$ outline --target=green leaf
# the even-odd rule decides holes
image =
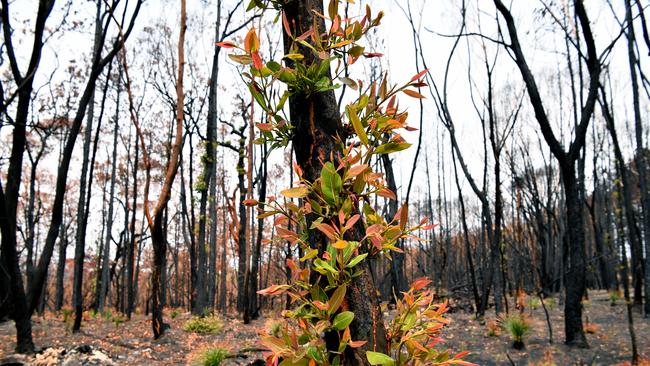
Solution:
[[[348,52],[348,54],[352,55],[354,57],[359,57],[364,51],[364,47],[356,45],[356,46],[351,47]]]
[[[329,80],[330,79],[329,70],[331,58],[327,58],[327,59],[322,60],[317,71],[317,73],[316,78],[325,77]]]
[[[393,359],[389,356],[385,354],[379,352],[367,351],[366,356],[368,360],[371,365],[376,365],[391,366],[395,365],[395,360]]]
[[[346,111],[352,125],[360,140],[364,145],[368,146],[368,138],[364,128],[357,114],[357,111],[353,107],[349,105],[350,106],[346,106]]]
[[[250,84],[248,85],[249,89],[254,98],[261,107],[266,111],[268,111],[267,105],[263,95],[258,91],[254,85]]]
[[[277,112],[278,111],[282,110],[289,96],[289,95],[288,91],[285,91],[279,101],[276,107]]]
[[[289,358],[287,358],[280,363],[279,366],[307,366],[309,363],[309,359],[305,358],[300,359],[296,361],[294,361]]]
[[[307,353],[314,361],[321,362],[322,360],[321,354],[319,353],[317,348],[313,346],[311,346],[307,349]]]
[[[279,74],[278,79],[283,82],[288,84],[296,81],[296,77],[294,72],[288,69],[284,69],[279,72]]]
[[[409,148],[412,145],[409,143],[397,143],[391,142],[379,146],[375,149],[375,153],[378,154],[389,154],[395,152],[401,151]]]
[[[317,250],[319,249],[312,249],[301,258],[298,260],[301,262],[311,259],[317,256],[319,251]]]
[[[319,258],[315,260],[314,261],[314,265],[316,270],[321,269],[327,272],[329,272],[333,274],[338,274],[338,271],[328,263]]]
[[[337,330],[344,330],[351,323],[354,318],[354,313],[350,311],[345,311],[336,315],[333,321],[333,328]]]
[[[334,18],[338,13],[338,6],[339,0],[330,0],[330,2],[328,8],[328,14],[330,18],[330,20],[333,20]]]
[[[296,61],[301,60],[304,58],[304,55],[297,53],[289,53],[291,54],[287,54],[283,57]]]
[[[329,306],[328,311],[329,314],[333,314],[340,306],[341,305],[346,293],[347,287],[344,283],[335,290],[328,302]]]
[[[267,62],[266,66],[274,73],[280,71],[282,67],[281,66],[278,62],[272,60],[268,62]]]
[[[325,200],[329,203],[333,205],[337,203],[339,194],[341,190],[342,186],[342,180],[336,171],[336,170],[332,162],[327,162],[323,167],[321,174],[321,188],[323,192]]]
[[[249,11],[259,6],[257,0],[252,0],[247,7],[246,11]]]
[[[351,268],[355,266],[365,259],[367,257],[368,253],[364,253],[356,257],[349,262],[346,267],[349,268]]]
[[[411,329],[415,326],[417,319],[415,312],[411,312],[406,315],[404,322],[400,330],[407,331]]]

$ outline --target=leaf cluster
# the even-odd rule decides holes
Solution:
[[[238,49],[241,53],[228,55],[231,59],[247,67],[242,74],[255,101],[264,110],[266,120],[256,124],[260,134],[255,143],[267,143],[271,148],[286,147],[292,138],[293,128],[284,111],[288,97],[298,95],[304,98],[340,87],[336,80],[358,92],[356,99],[345,107],[343,129],[339,137],[340,155],[324,158],[320,176],[313,181],[306,179],[298,165],[293,166],[300,180],[296,185],[281,192],[281,197],[271,197],[264,203],[249,198],[244,204],[258,207],[258,218],[272,218],[278,238],[303,248],[304,256],[298,260],[286,260],[292,274],[291,283],[274,285],[258,292],[263,295],[288,295],[293,306],[282,313],[284,321],[262,336],[262,343],[271,350],[266,361],[270,364],[291,365],[343,365],[347,350],[363,347],[368,341],[352,338],[351,326],[356,316],[347,305],[346,297],[355,277],[363,274],[365,261],[370,257],[381,255],[390,259],[391,253],[402,252],[396,242],[407,239],[422,240],[413,234],[417,231],[434,229],[426,218],[411,225],[407,205],[403,205],[393,217],[387,219],[376,211],[374,205],[378,198],[396,200],[396,193],[387,188],[383,174],[375,170],[373,163],[380,155],[396,153],[412,146],[401,137],[401,132],[415,130],[407,124],[408,113],[400,110],[397,96],[401,93],[413,98],[424,98],[413,89],[426,85],[421,81],[427,70],[414,76],[403,86],[390,86],[387,75],[364,88],[363,81],[341,76],[349,74],[349,67],[361,58],[381,57],[379,53],[367,52],[360,41],[367,32],[381,23],[383,12],[374,16],[368,5],[364,17],[344,18],[337,13],[340,0],[330,0],[326,15],[315,13],[313,27],[302,34],[296,34],[282,10],[286,0],[252,0],[248,8],[279,9],[277,20],[282,19],[283,29],[292,43],[281,60],[263,60],[256,28],[249,31],[242,46],[227,42],[218,43],[221,47]],[[398,314],[389,327],[389,354],[368,351],[365,356],[372,365],[412,365],[469,364],[462,360],[463,353],[454,356],[432,349],[440,339],[440,331],[447,323],[443,316],[447,309],[446,304],[434,304],[432,293],[424,289],[429,281],[418,279],[398,303]],[[327,20],[328,29],[319,31],[317,16]]]

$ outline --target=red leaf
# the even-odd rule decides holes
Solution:
[[[247,199],[243,201],[243,204],[246,206],[254,206],[258,204],[260,202],[254,199]]]
[[[438,226],[437,224],[429,224],[431,225],[424,226],[423,225],[422,230],[431,230]]]
[[[408,89],[404,89],[403,92],[409,96],[418,99],[424,99],[425,97],[421,94],[413,90]]]
[[[427,73],[428,73],[428,69],[425,69],[417,74],[411,78],[411,81],[415,81],[420,79],[422,77]]]
[[[259,129],[263,131],[270,132],[273,130],[273,126],[271,124],[265,123],[257,123],[256,126]]]
[[[330,240],[335,240],[337,237],[337,233],[335,229],[330,225],[328,224],[322,223],[316,226],[316,228],[320,231],[324,233]]]
[[[349,219],[345,225],[345,228],[349,230],[350,229],[355,225],[358,220],[359,220],[360,216],[359,214],[355,214]]]
[[[418,291],[424,288],[429,285],[432,281],[425,277],[423,277],[416,280],[412,283],[411,288],[416,291]]]
[[[236,45],[230,42],[225,41],[223,42],[216,43],[217,46],[228,49],[228,48],[232,48],[236,47]]]
[[[292,286],[286,285],[274,285],[265,289],[257,291],[258,294],[265,295],[275,295],[284,293],[288,289]]]
[[[282,20],[284,29],[288,36],[292,36],[291,31],[288,21],[288,20],[286,16],[286,12],[284,10],[282,13]]]
[[[387,188],[382,188],[376,193],[380,196],[388,198],[394,200],[398,199],[397,198],[394,192]]]
[[[349,344],[350,347],[353,348],[358,348],[366,344],[367,342],[368,341],[364,341],[358,340],[360,341],[351,341]]]
[[[381,57],[384,55],[381,53],[364,53],[364,57],[367,58],[372,58]]]
[[[277,230],[278,235],[284,239],[289,241],[293,243],[294,242],[299,238],[298,234],[292,231],[285,229],[281,227],[276,227],[276,232]]]
[[[264,65],[259,54],[260,53],[256,51],[251,54],[253,61],[253,65],[255,69],[260,70],[262,69]]]
[[[361,164],[350,168],[348,172],[348,176],[351,177],[355,177],[368,169],[368,165],[366,164]]]

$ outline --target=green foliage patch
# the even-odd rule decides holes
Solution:
[[[223,327],[223,323],[220,319],[216,317],[211,316],[209,317],[195,317],[189,320],[184,324],[183,329],[188,332],[205,335],[210,334],[216,334],[220,332]]]

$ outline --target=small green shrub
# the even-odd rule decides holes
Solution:
[[[63,317],[63,321],[67,330],[71,329],[73,324],[72,323],[72,316],[75,312],[71,309],[69,308],[65,308],[61,310],[61,313]]]
[[[512,315],[503,320],[503,328],[507,330],[510,334],[513,340],[513,348],[520,350],[524,348],[524,338],[527,336],[531,329],[529,322],[521,315]]]
[[[180,313],[178,310],[175,310],[171,311],[170,315],[171,319],[173,319],[177,318]]]
[[[200,334],[217,334],[223,327],[223,323],[219,318],[215,317],[194,317],[186,322],[183,328],[185,331]]]
[[[544,304],[548,310],[553,310],[557,305],[557,300],[553,297],[549,297],[544,299]]]
[[[620,295],[619,291],[611,291],[609,294],[610,300],[610,304],[611,306],[615,306],[617,303],[617,301],[621,299],[621,295]]]
[[[111,320],[113,316],[111,311],[109,310],[107,310],[102,313],[103,320],[109,321]]]
[[[126,321],[125,317],[120,314],[116,314],[118,315],[113,316],[111,320],[115,325],[116,329],[119,328],[120,325]]]
[[[535,310],[539,308],[542,304],[540,300],[537,298],[530,298],[528,301],[528,305],[531,310]]]
[[[225,349],[214,347],[216,348],[207,348],[199,352],[192,363],[192,365],[199,366],[218,366],[229,356],[229,352]]]
[[[61,310],[61,314],[63,315],[63,322],[66,323],[69,321],[74,312],[73,310],[68,308],[65,308]]]
[[[265,327],[268,335],[275,337],[280,337],[282,333],[283,327],[283,321],[278,319],[269,319],[266,323],[266,327]]]

